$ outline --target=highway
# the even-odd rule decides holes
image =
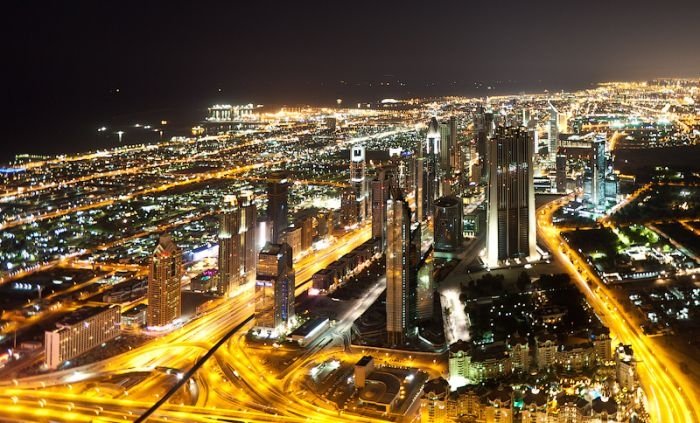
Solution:
[[[308,283],[314,274],[355,249],[371,238],[371,223],[365,223],[357,228],[346,233],[337,238],[332,244],[321,251],[315,252],[304,257],[296,263],[294,265],[296,271],[295,275],[296,289],[295,295],[298,296],[309,288]]]
[[[587,265],[584,259],[566,243],[552,222],[552,216],[555,211],[571,200],[571,196],[561,198],[539,208],[537,212],[537,224],[538,238],[547,246],[554,256],[574,277],[575,282],[597,314],[610,329],[612,337],[622,343],[632,345],[635,357],[639,362],[637,367],[640,384],[645,392],[647,399],[647,410],[654,422],[700,422],[700,409],[695,401],[690,401],[686,392],[694,392],[694,387],[678,374],[676,363],[664,360],[655,349],[660,347],[645,336],[634,323],[634,319],[630,316],[617,304],[605,285]]]
[[[52,407],[63,410],[71,403],[84,405],[72,411],[93,414],[95,402],[83,394],[72,393],[73,386],[112,375],[147,372],[149,376],[112,398],[99,397],[94,399],[104,408],[105,418],[112,416],[119,420],[124,419],[124,413],[133,413],[134,418],[164,394],[173,379],[155,368],[163,366],[184,372],[229,330],[250,318],[253,313],[253,288],[249,285],[243,287],[229,299],[221,300],[219,305],[185,325],[128,352],[103,361],[76,368],[10,381],[0,381],[0,401],[19,399],[10,409],[18,416],[36,416],[49,411]],[[169,408],[179,409],[199,405],[234,410],[215,414],[217,418],[226,417],[254,421],[270,421],[270,415],[288,409],[286,421],[309,421],[308,404],[295,408],[288,404],[287,395],[276,387],[277,382],[271,378],[265,385],[259,378],[259,373],[241,364],[241,359],[245,352],[239,352],[235,355],[221,349],[215,355],[216,361],[209,360],[195,375],[199,394],[192,404],[168,404],[156,413],[156,421],[162,417],[183,421],[208,421],[182,416],[191,416],[192,410],[177,418]],[[295,265],[299,269],[298,280],[301,286],[318,270],[328,265],[367,240],[371,234],[371,225],[364,225],[343,235],[334,243],[323,250],[310,254]],[[339,332],[348,330],[354,319],[368,307],[384,289],[381,282],[368,292],[368,296],[342,318],[330,337],[337,337]],[[24,404],[27,398],[48,402],[39,411]],[[239,380],[238,392],[232,396],[235,384],[222,383],[222,376],[227,374],[230,381]],[[331,411],[319,409],[318,421],[325,421]],[[234,370],[244,377],[246,381],[231,375]],[[251,396],[243,395],[246,391],[258,394]],[[267,390],[260,391],[260,386],[268,386]],[[347,421],[360,421],[355,416]],[[68,418],[64,421],[84,421]],[[255,410],[259,410],[260,416],[255,416]]]

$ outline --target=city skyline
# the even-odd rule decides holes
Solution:
[[[300,3],[78,2],[11,3],[0,18],[7,46],[0,185],[0,422],[143,422],[354,423],[700,423],[700,58],[698,54],[700,2],[505,1],[497,2],[304,2]]]
[[[19,152],[55,154],[113,146],[117,137],[94,133],[101,126],[126,128],[142,120],[181,122],[195,118],[207,105],[223,101],[244,103],[332,105],[338,97],[350,104],[390,97],[415,97],[453,95],[479,95],[585,88],[600,81],[698,76],[700,59],[692,53],[698,34],[692,18],[698,14],[696,5],[680,0],[656,8],[653,2],[613,2],[600,11],[596,3],[569,10],[550,0],[527,5],[514,1],[491,3],[442,2],[434,6],[435,14],[444,17],[434,30],[422,29],[425,11],[418,2],[395,4],[357,3],[347,8],[319,3],[299,8],[281,3],[270,9],[248,3],[234,6],[225,2],[202,5],[175,5],[159,2],[120,4],[78,2],[60,6],[47,3],[40,9],[32,3],[8,5],[4,14],[10,76],[5,91],[8,116],[7,134],[10,138],[31,140],[31,145],[20,149],[14,141],[0,159],[3,163]],[[199,66],[199,60],[221,62],[214,66]],[[509,30],[498,30],[491,22],[496,21]],[[40,115],[45,125],[31,125]],[[596,28],[585,36],[578,36],[586,28]],[[125,141],[133,144],[133,134],[126,134]],[[430,59],[419,60],[415,51]]]

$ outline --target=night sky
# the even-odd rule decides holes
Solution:
[[[597,81],[700,75],[700,1],[528,1],[524,0],[427,2],[403,1],[234,1],[227,2],[125,1],[13,1],[3,5],[0,14],[3,36],[3,123],[1,162],[18,152],[68,152],[105,146],[110,141],[96,137],[96,128],[168,119],[176,126],[204,116],[207,104],[218,101],[272,104],[330,104],[340,97],[348,102],[415,95],[488,94],[484,87],[490,85],[501,92],[583,88]]]

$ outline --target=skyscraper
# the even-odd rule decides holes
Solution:
[[[384,248],[386,244],[386,213],[387,201],[389,197],[390,186],[390,182],[387,176],[387,169],[379,169],[375,179],[371,181],[372,215],[372,236],[375,238],[380,238],[382,241],[382,248]]]
[[[288,190],[289,188],[288,175],[285,171],[275,172],[269,176],[270,180],[267,185],[268,205],[268,216],[272,224],[272,242],[278,242],[281,234],[288,227]]]
[[[148,326],[163,326],[170,323],[181,316],[181,288],[182,266],[182,254],[169,235],[160,236],[159,242],[149,262],[148,296],[148,307],[147,322]]]
[[[554,161],[555,160],[558,147],[559,129],[559,114],[557,110],[551,102],[548,102],[550,112],[549,127],[549,156],[550,160]]]
[[[345,226],[349,226],[358,222],[358,210],[356,198],[356,192],[354,188],[350,187],[342,188],[341,195],[340,223]]]
[[[432,318],[434,313],[434,303],[435,285],[433,276],[434,266],[432,255],[427,258],[427,259],[417,271],[416,307],[416,319],[419,321]]]
[[[604,207],[606,201],[605,196],[605,181],[607,165],[606,166],[605,145],[605,137],[597,137],[592,143],[591,161],[590,165],[592,176],[592,185],[591,202],[597,207]]]
[[[461,245],[462,235],[462,230],[461,225],[462,221],[461,212],[461,203],[457,197],[442,197],[435,201],[434,230],[434,246],[436,251],[454,251]]]
[[[257,209],[252,191],[244,191],[239,197],[239,205],[241,217],[240,230],[241,234],[240,251],[240,258],[241,272],[243,276],[242,283],[251,282],[255,281],[257,262],[257,253],[258,249],[256,236],[257,230]]]
[[[239,285],[241,276],[241,238],[240,234],[241,212],[238,206],[238,199],[234,196],[226,196],[224,200],[224,206],[220,215],[218,239],[219,246],[218,257],[218,272],[217,294],[223,296],[228,295],[231,289]]]
[[[487,264],[492,267],[497,266],[499,261],[514,258],[533,258],[536,254],[536,244],[532,145],[529,141],[526,130],[521,127],[509,127],[499,126],[490,142],[489,149],[489,181],[487,197],[488,202],[487,223]]]
[[[278,329],[288,325],[295,316],[294,304],[295,298],[295,273],[293,267],[291,247],[287,243],[279,244],[267,243],[260,252],[257,270],[256,287],[256,301],[255,308],[256,326],[269,329]]]
[[[567,154],[562,151],[559,151],[556,156],[555,169],[556,167],[556,174],[555,178],[557,193],[564,193],[566,190]]]
[[[538,152],[539,137],[538,132],[538,121],[537,117],[532,117],[528,119],[528,123],[525,125],[528,130],[528,135],[533,146],[533,155],[537,154]]]
[[[458,143],[458,125],[457,118],[453,116],[449,118],[450,135],[450,139],[448,144],[449,154],[449,164],[451,172],[457,172],[461,173],[463,170],[463,165],[461,148]]]
[[[450,154],[451,154],[452,126],[449,121],[447,122],[439,124],[440,145],[439,148],[439,167],[442,172],[447,173],[450,171]],[[453,120],[454,118],[449,119]]]
[[[392,345],[400,345],[415,333],[415,297],[416,289],[415,284],[417,276],[415,272],[411,272],[411,261],[412,239],[410,213],[408,204],[398,190],[393,190],[387,203],[387,232],[386,255],[386,267],[387,289],[386,293],[387,335],[387,344]]]
[[[425,173],[425,160],[423,146],[423,142],[420,136],[417,139],[417,145],[415,159],[412,163],[413,165],[413,172],[410,173],[414,176],[416,220],[419,222],[423,221],[424,217],[424,211],[425,195],[424,191]]]
[[[424,186],[424,195],[423,210],[424,216],[432,215],[434,201],[439,194],[439,163],[441,139],[437,120],[434,116],[430,122],[428,129],[426,143],[425,179]]]
[[[354,145],[351,150],[350,165],[350,183],[355,192],[355,198],[356,204],[355,206],[357,210],[356,214],[359,221],[363,221],[367,216],[367,200],[366,177],[366,171],[365,150],[363,146],[359,145]]]
[[[493,134],[494,126],[494,116],[492,110],[487,110],[482,105],[478,106],[474,117],[476,136],[476,152],[478,156],[478,160],[476,168],[480,170],[481,175],[474,175],[474,179],[478,179],[485,180],[488,175],[489,167],[486,162],[487,160],[489,144],[489,140]]]
[[[447,122],[439,124],[440,142],[436,175],[439,182],[437,188],[436,197],[450,195],[453,185],[456,180],[456,176],[461,173],[460,156],[460,152],[457,143],[457,122],[456,117],[452,116]]]

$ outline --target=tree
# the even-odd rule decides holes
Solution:
[[[524,291],[529,288],[531,282],[528,274],[526,271],[522,271],[519,275],[519,276],[516,282],[516,285],[520,291]]]

